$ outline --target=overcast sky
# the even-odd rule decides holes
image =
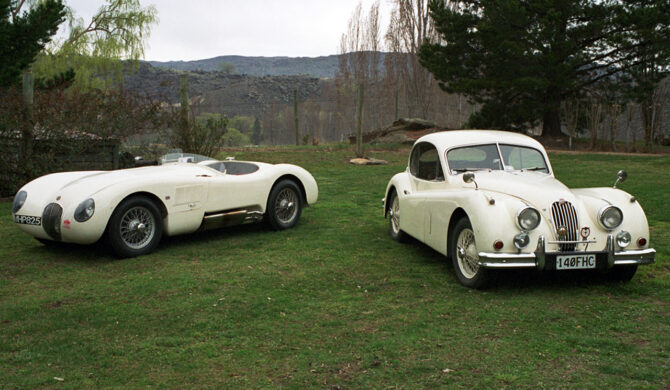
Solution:
[[[341,35],[345,30],[350,17],[359,0],[146,0],[140,0],[143,7],[153,5],[158,9],[159,23],[153,26],[146,53],[145,59],[158,61],[203,59],[224,55],[309,57],[337,54]],[[66,0],[67,4],[88,22],[91,16],[105,1],[101,0]],[[381,0],[382,27],[386,27],[390,7],[387,0]],[[366,14],[374,0],[363,0],[363,8]]]

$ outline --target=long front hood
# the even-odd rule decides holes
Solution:
[[[574,203],[576,202],[576,197],[570,189],[552,176],[535,172],[516,172],[494,171],[490,172],[476,173],[476,181],[480,189],[492,193],[500,193],[517,198],[539,209],[545,208],[549,206],[554,202],[561,199]]]
[[[135,182],[139,184],[146,184],[152,182],[168,182],[198,175],[211,173],[208,169],[192,164],[168,164],[168,165],[126,169],[111,171],[86,171],[57,173],[44,176],[34,180],[23,187],[28,194],[28,199],[31,203],[35,202],[46,204],[55,201],[57,197],[70,198],[75,198],[80,201],[93,196],[97,193],[111,187],[121,185],[128,186]]]

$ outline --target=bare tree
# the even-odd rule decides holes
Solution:
[[[358,92],[359,85],[374,85],[378,83],[380,78],[379,65],[379,56],[382,48],[379,15],[380,2],[374,2],[366,16],[363,11],[361,3],[355,8],[349,21],[346,32],[342,35],[340,43],[340,55],[338,81],[337,87],[338,91],[337,101],[339,117],[341,121],[341,128],[353,129],[355,125],[356,97]],[[366,118],[364,126],[367,128],[380,126],[382,122],[382,107],[378,103],[366,107]],[[372,101],[376,101],[380,98],[377,93],[373,92],[367,98]],[[368,88],[369,91],[377,91],[373,88]]]
[[[428,0],[393,0],[393,8],[389,27],[386,34],[387,47],[392,54],[388,57],[387,71],[396,76],[404,92],[407,111],[409,116],[415,116],[419,115],[426,118],[431,108],[432,97],[431,90],[438,86],[430,72],[420,65],[417,54],[421,46],[428,40],[434,40],[438,39],[432,20],[429,15]]]

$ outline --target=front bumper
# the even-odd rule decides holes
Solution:
[[[551,270],[555,269],[555,260],[557,255],[582,254],[595,254],[597,257],[597,263],[603,267],[608,268],[624,265],[642,265],[654,263],[656,251],[652,248],[638,250],[616,251],[613,237],[609,234],[605,248],[601,251],[573,252],[553,252],[547,253],[544,237],[540,236],[535,252],[531,253],[498,253],[482,252],[478,253],[479,259],[478,265],[484,268],[502,269],[511,268],[536,268],[540,270]]]

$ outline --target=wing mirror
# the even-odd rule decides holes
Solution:
[[[616,188],[618,183],[624,182],[626,180],[627,176],[627,172],[624,170],[620,170],[617,174],[617,178],[613,186],[613,188]]]
[[[475,174],[472,172],[465,172],[462,177],[462,178],[465,183],[473,183],[475,184],[475,188],[477,191],[478,187],[478,186],[475,180]]]

